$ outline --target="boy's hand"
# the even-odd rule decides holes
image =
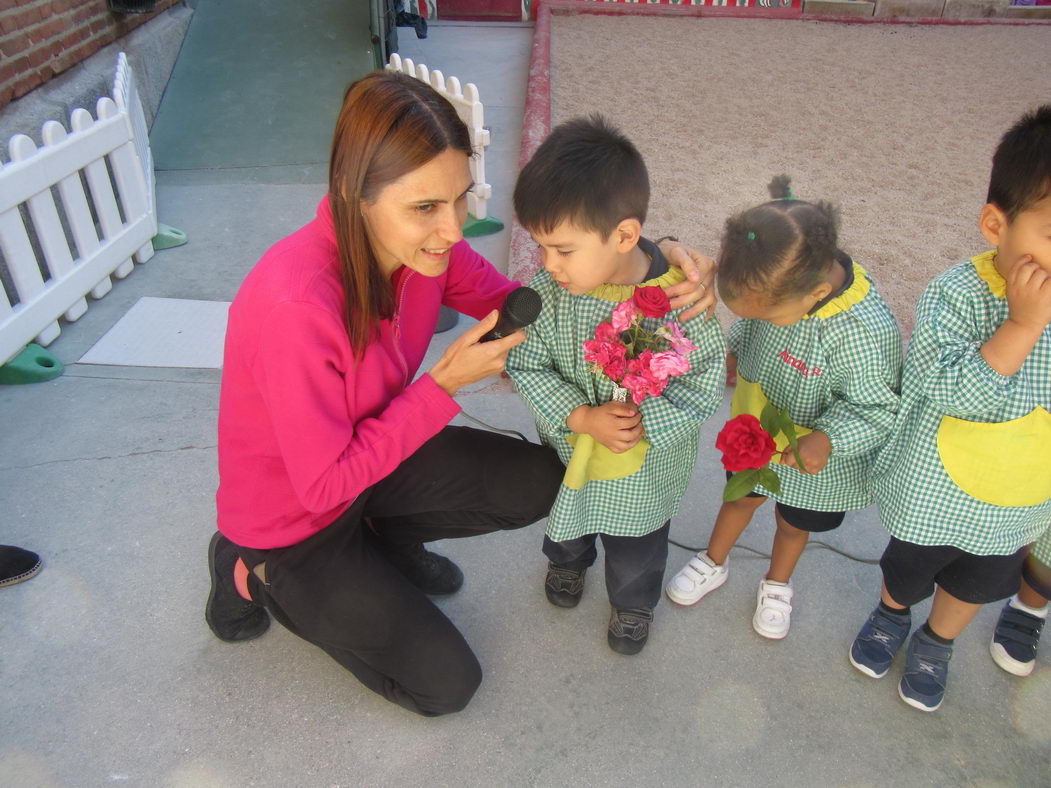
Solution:
[[[781,455],[781,464],[813,475],[818,473],[826,467],[832,449],[830,440],[827,434],[821,431],[814,431],[799,438],[798,443],[798,452],[806,468],[805,471],[799,467],[791,448],[786,449]]]
[[[1012,267],[1008,275],[1006,286],[1006,296],[1009,307],[1009,319],[1021,326],[1042,332],[1045,327],[1051,323],[1051,276],[1033,261],[1031,256],[1027,255]]]
[[[680,267],[686,275],[687,280],[663,289],[669,298],[672,309],[690,306],[677,316],[680,322],[685,322],[707,311],[709,319],[714,314],[716,299],[714,292],[714,279],[716,267],[714,260],[674,241],[665,240],[658,246],[670,264]]]
[[[597,407],[584,405],[575,409],[567,419],[567,427],[574,432],[589,435],[614,453],[623,453],[637,444],[642,435],[641,413],[633,403],[609,402]]]

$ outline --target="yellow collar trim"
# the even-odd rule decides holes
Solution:
[[[660,276],[635,285],[603,284],[585,293],[592,297],[612,302],[619,303],[629,300],[633,295],[636,288],[652,286],[665,287],[679,283],[686,278],[680,268],[672,266],[666,273]]]
[[[868,294],[870,290],[870,283],[864,268],[857,263],[853,261],[853,271],[854,279],[850,287],[838,296],[831,300],[816,312],[803,318],[817,318],[826,319],[838,313],[848,311],[852,306],[861,302]]]
[[[987,285],[992,295],[1001,299],[1006,298],[1006,281],[996,269],[995,262],[997,253],[995,249],[973,257],[971,261],[975,268],[977,274]]]

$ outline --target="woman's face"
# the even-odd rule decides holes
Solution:
[[[449,148],[425,164],[384,187],[373,202],[362,201],[361,205],[370,244],[385,276],[389,276],[402,264],[426,276],[433,277],[443,274],[448,266],[451,247],[463,238],[461,229],[467,214],[467,193],[473,186],[467,157],[463,152]]]

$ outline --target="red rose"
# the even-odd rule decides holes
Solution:
[[[717,437],[716,446],[723,454],[722,462],[726,470],[732,472],[763,468],[769,463],[776,450],[775,441],[762,427],[758,419],[750,414],[742,414],[728,421]]]
[[[645,317],[658,318],[665,316],[670,308],[670,302],[662,288],[654,286],[636,288],[634,292],[633,301]]]

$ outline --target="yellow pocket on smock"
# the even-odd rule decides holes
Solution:
[[[1040,505],[1051,498],[1051,413],[1039,406],[1025,416],[1005,422],[992,423],[974,422],[944,415],[939,426],[937,442],[939,455],[946,472],[955,484],[967,494],[983,502],[999,506],[1012,507]]]
[[[612,480],[627,477],[639,471],[643,464],[650,444],[643,438],[625,453],[616,454],[587,434],[572,434],[566,439],[574,449],[564,477],[564,484],[570,489],[579,490],[590,480]]]

